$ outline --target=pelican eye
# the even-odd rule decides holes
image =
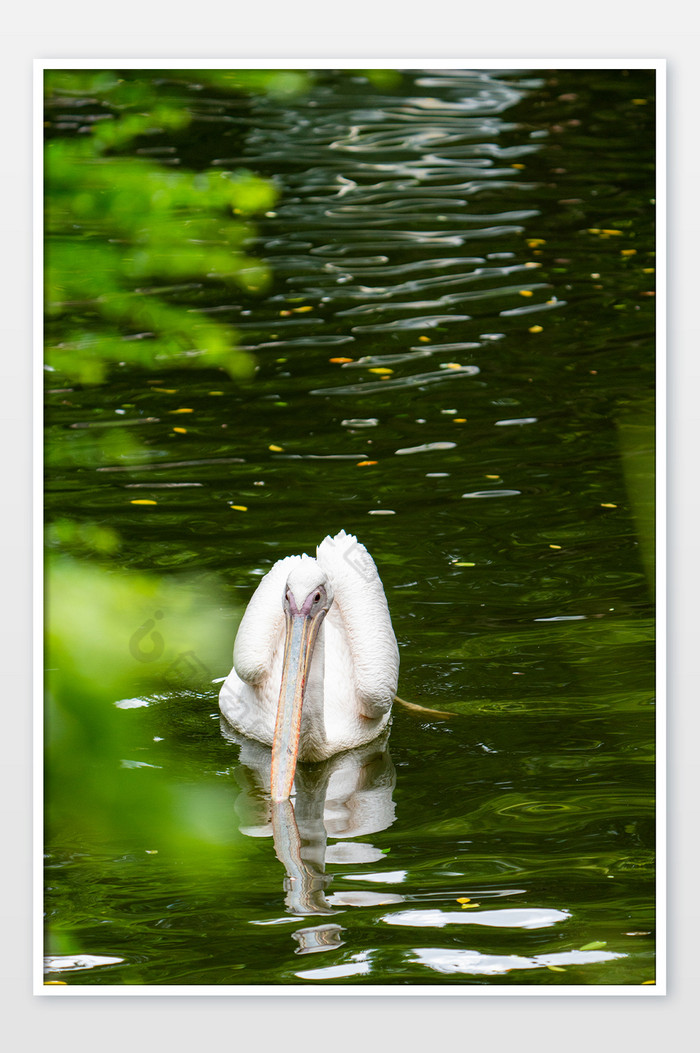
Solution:
[[[314,597],[314,603],[317,603],[321,600],[321,596],[320,592],[317,592]]]

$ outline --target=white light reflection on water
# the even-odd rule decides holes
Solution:
[[[385,915],[382,919],[386,924],[403,926],[441,928],[451,924],[464,925],[476,925],[500,928],[510,928],[533,929],[548,927],[571,917],[571,912],[553,909],[523,908],[492,910],[442,911],[438,909],[426,910],[409,910]]]
[[[572,965],[581,965],[605,962],[626,957],[624,954],[599,951],[579,951],[575,950],[551,954],[538,955],[531,957],[512,955],[492,955],[482,954],[476,950],[435,948],[414,949],[415,961],[435,971],[445,974],[493,975],[506,973],[516,969],[561,968]]]

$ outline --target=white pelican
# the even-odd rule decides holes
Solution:
[[[277,562],[259,584],[245,612],[235,640],[232,669],[221,689],[219,702],[222,713],[235,730],[272,747],[271,794],[273,801],[287,800],[291,793],[297,761],[320,761],[373,740],[387,726],[398,684],[399,654],[383,587],[372,557],[356,538],[342,531],[334,537],[326,537],[317,548],[316,559],[305,555],[287,557]]]

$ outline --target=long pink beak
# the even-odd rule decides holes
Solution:
[[[322,610],[313,615],[293,613],[285,609],[286,627],[284,661],[272,751],[271,780],[271,796],[273,801],[279,802],[288,799],[291,794],[299,751],[302,708],[313,651],[320,627],[326,612]]]

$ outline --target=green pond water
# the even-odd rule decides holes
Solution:
[[[257,365],[250,380],[234,382],[223,370],[114,368],[107,383],[90,389],[48,380],[46,521],[97,524],[120,544],[97,561],[110,582],[120,574],[161,574],[171,592],[120,608],[124,683],[98,693],[102,716],[86,730],[46,720],[49,743],[64,733],[71,749],[47,766],[46,979],[76,985],[434,986],[637,985],[654,981],[654,277],[654,71],[637,70],[410,71],[381,88],[362,75],[322,74],[308,93],[289,101],[192,90],[193,123],[185,135],[164,131],[150,146],[171,164],[249,168],[278,181],[280,200],[257,224],[255,250],[274,270],[271,289],[256,298],[210,283],[172,287],[170,300],[233,323]],[[300,768],[295,817],[277,816],[276,837],[260,780],[265,758],[219,724],[217,683],[228,674],[237,621],[261,576],[282,556],[307,551],[342,528],[357,535],[373,555],[384,584],[401,655],[400,696],[437,714],[395,706],[390,736],[349,766]],[[98,622],[99,596],[68,575],[49,590],[48,611]],[[203,630],[194,642],[170,633],[188,581],[201,608]],[[87,637],[80,674],[49,654],[48,666],[66,676],[102,678],[100,645]],[[296,834],[314,889],[302,907],[291,892]]]

